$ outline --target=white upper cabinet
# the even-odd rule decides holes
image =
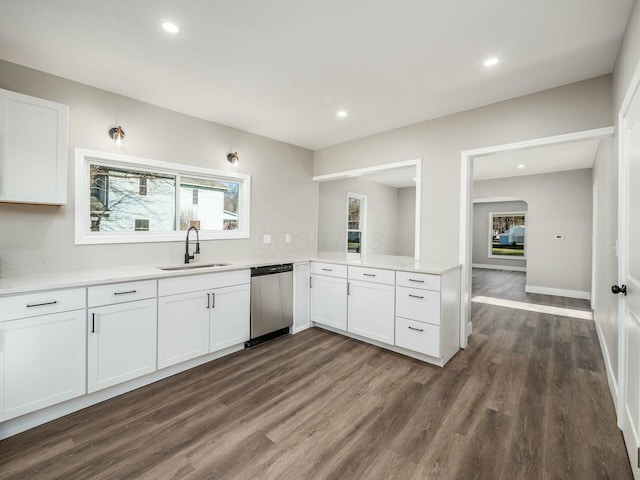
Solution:
[[[45,100],[0,89],[0,202],[62,205],[67,203],[68,123],[68,106]]]

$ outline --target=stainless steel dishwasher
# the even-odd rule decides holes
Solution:
[[[251,322],[250,341],[245,344],[251,346],[287,333],[293,322],[293,264],[280,264],[251,268]]]

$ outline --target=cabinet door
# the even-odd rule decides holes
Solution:
[[[346,279],[316,275],[312,275],[310,292],[311,296],[311,320],[314,322],[337,328],[343,330],[347,330],[347,283]]]
[[[151,299],[89,309],[88,314],[88,394],[152,372],[156,370],[156,350],[157,312],[155,299]]]
[[[296,333],[310,326],[309,305],[309,297],[310,293],[309,288],[310,266],[307,262],[306,264],[294,264],[294,315],[292,333]]]
[[[5,322],[0,323],[0,394],[4,390],[4,394],[0,396],[0,422],[86,394],[86,352],[85,309]]]
[[[211,352],[242,343],[249,340],[250,334],[250,284],[245,284],[216,289],[212,291],[210,315],[210,348]]]
[[[394,286],[353,280],[349,282],[348,309],[348,331],[369,338],[392,345],[394,341]]]
[[[67,196],[67,155],[68,106],[5,90],[0,90],[0,201],[28,203],[65,204]]]
[[[210,324],[209,320],[210,302],[211,297],[210,292],[204,291],[188,293],[163,297],[158,297],[158,369],[163,368],[209,353]]]

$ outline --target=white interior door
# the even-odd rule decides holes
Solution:
[[[640,428],[640,87],[640,82],[635,82],[635,93],[622,111],[620,148],[621,160],[619,181],[621,210],[619,236],[619,276],[620,286],[613,286],[614,290],[621,290],[620,295],[620,369],[623,382],[619,392],[619,404],[618,413],[635,478],[640,479],[640,469],[638,465],[640,441],[638,435]]]

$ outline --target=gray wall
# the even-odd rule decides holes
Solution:
[[[398,189],[398,250],[397,255],[415,257],[415,224],[416,202],[416,187],[406,187]]]
[[[527,285],[531,286],[589,292],[591,288],[592,222],[592,169],[582,169],[547,174],[523,176],[473,182],[473,197],[486,197],[500,195],[520,198],[527,203]],[[560,241],[554,239],[554,234],[564,234],[564,240]]]
[[[431,261],[439,264],[459,261],[461,161],[460,151],[608,126],[613,125],[611,95],[611,76],[607,75],[475,109],[420,123],[315,151],[313,164],[314,176],[417,158],[422,158],[421,257],[427,263]]]
[[[474,203],[473,208],[473,228],[472,263],[477,264],[507,267],[513,267],[526,268],[527,261],[518,259],[490,258],[488,254],[489,248],[489,228],[490,222],[489,217],[490,213],[511,212],[526,212],[528,209],[527,203],[522,201],[515,201],[511,202],[498,202]],[[501,195],[501,192],[496,192],[495,196]],[[528,220],[526,227],[528,235]],[[529,242],[527,237],[524,241]],[[528,249],[526,253],[528,256]]]
[[[366,254],[380,254],[397,255],[398,241],[398,188],[371,182],[358,177],[321,182],[319,186],[318,239],[318,251],[346,251],[347,203],[347,192],[362,194],[367,196]]]
[[[250,257],[285,256],[307,256],[316,251],[315,237],[317,226],[317,184],[312,181],[312,151],[178,113],[0,60],[0,87],[69,105],[69,187],[68,204],[62,207],[0,204],[0,275],[5,276],[39,272],[132,264],[156,264],[181,263],[184,252],[184,242],[91,246],[74,246],[74,148],[78,147],[224,170],[232,169],[225,156],[231,150],[238,151],[240,159],[239,171],[252,175],[251,210],[251,238],[240,240],[213,240],[203,242],[199,261],[228,260]],[[118,122],[124,127],[126,138],[122,148],[118,150],[107,136],[108,127]],[[272,233],[273,243],[265,246],[261,241],[264,233]],[[293,243],[285,244],[283,235],[291,232]]]

